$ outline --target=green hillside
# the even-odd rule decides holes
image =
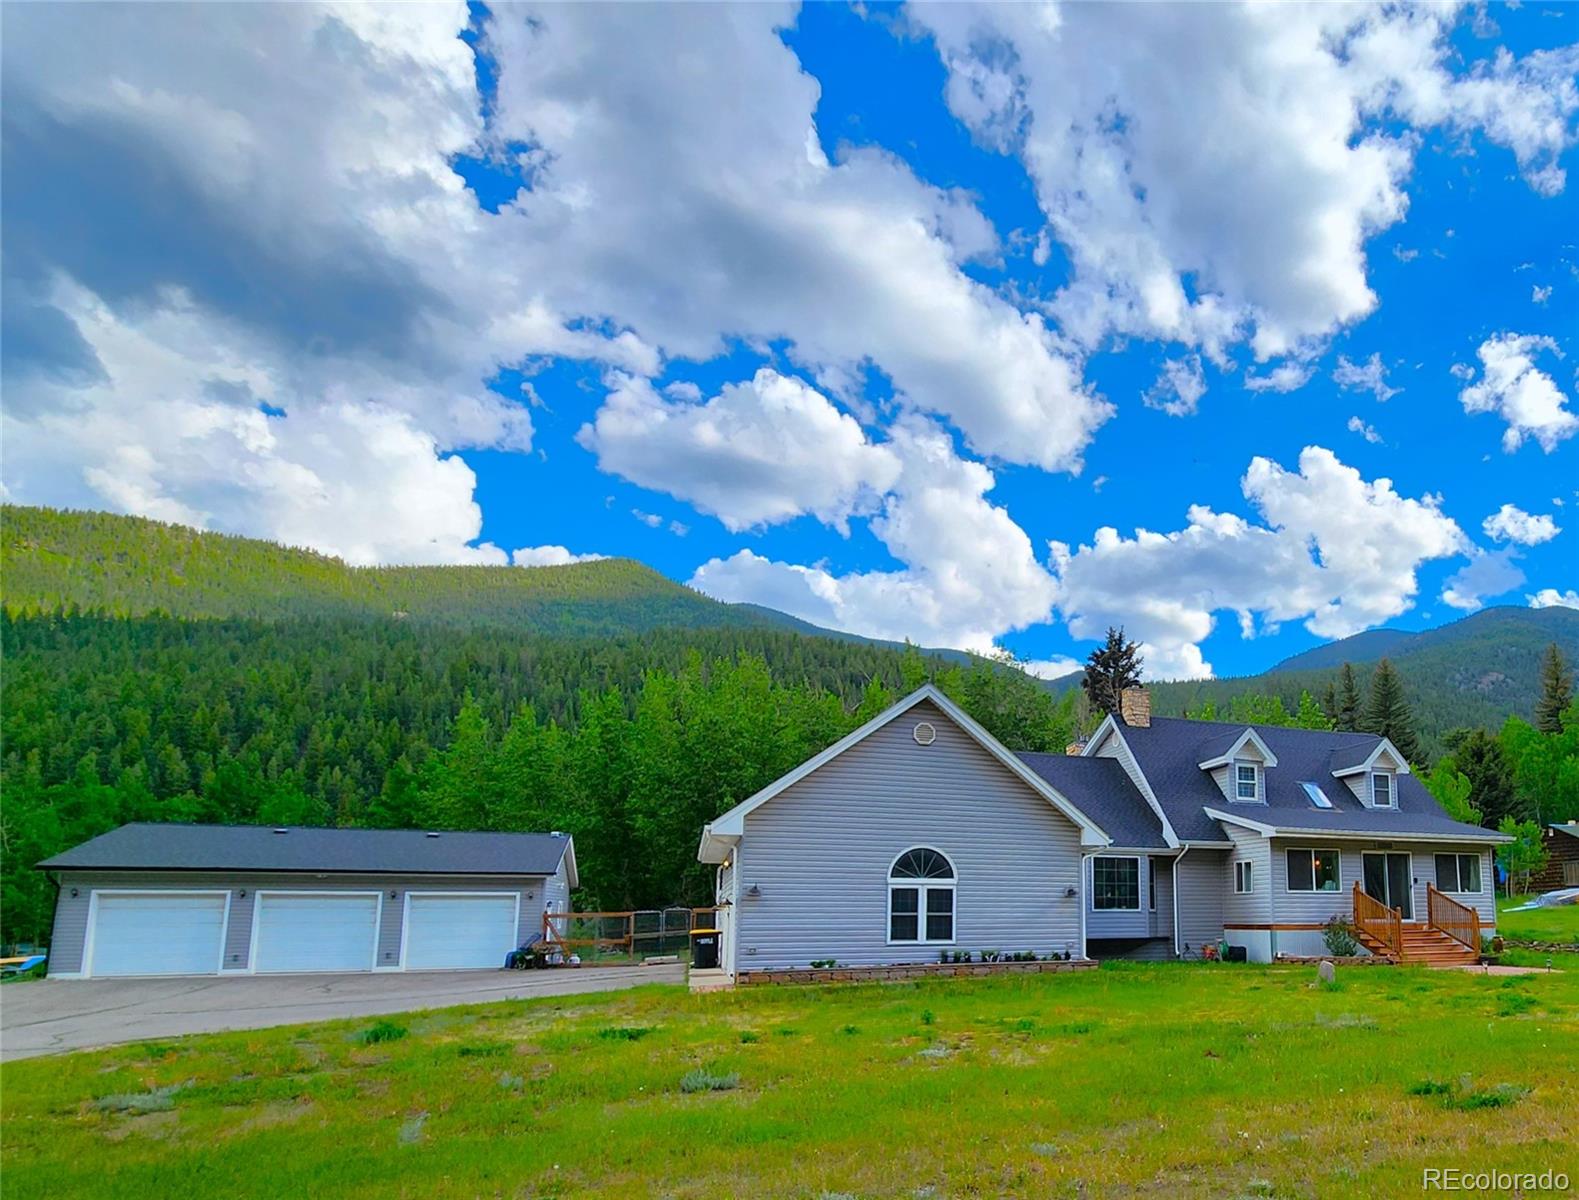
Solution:
[[[1530,720],[1539,691],[1541,661],[1548,645],[1556,643],[1570,662],[1579,661],[1579,610],[1557,607],[1542,609],[1495,607],[1435,629],[1417,633],[1394,630],[1371,630],[1295,656],[1257,676],[1152,684],[1154,712],[1176,716],[1212,700],[1222,709],[1232,697],[1250,692],[1281,696],[1292,712],[1303,689],[1319,698],[1344,661],[1352,663],[1363,690],[1376,661],[1387,656],[1403,677],[1428,759],[1443,751],[1442,738],[1450,729],[1479,726],[1497,730],[1510,714]]]

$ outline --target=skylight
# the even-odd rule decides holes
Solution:
[[[1331,809],[1333,805],[1320,786],[1315,783],[1302,781],[1301,785],[1310,800],[1315,807],[1325,809]]]

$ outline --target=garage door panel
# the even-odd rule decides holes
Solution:
[[[405,965],[408,970],[499,967],[518,943],[517,919],[518,898],[515,894],[455,895],[424,895],[413,893],[408,898]]]
[[[353,972],[373,969],[379,905],[377,894],[263,893],[257,898],[255,971],[262,973],[301,972]]]
[[[95,898],[91,932],[92,948],[88,974],[96,976],[216,974],[220,968],[228,897],[222,893],[194,894],[148,892],[144,893],[101,893]]]

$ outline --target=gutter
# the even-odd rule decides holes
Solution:
[[[1173,914],[1174,932],[1174,947],[1176,959],[1182,958],[1181,941],[1181,926],[1179,900],[1179,867],[1191,848],[1187,843],[1174,860],[1172,877],[1174,910]]]

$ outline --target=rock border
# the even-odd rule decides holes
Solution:
[[[767,984],[809,984],[900,981],[940,977],[985,976],[1003,974],[1052,974],[1095,970],[1099,964],[1094,960],[1057,960],[1028,962],[903,964],[889,966],[777,969],[737,972],[736,983],[743,986]]]

